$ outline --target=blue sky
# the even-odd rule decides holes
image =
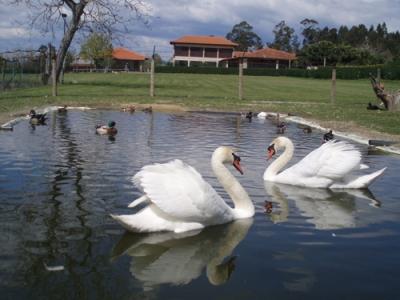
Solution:
[[[316,19],[320,26],[338,27],[346,24],[349,28],[353,25],[364,24],[368,26],[386,22],[389,31],[400,30],[400,19],[397,15],[400,11],[400,0],[349,0],[345,1],[337,0],[240,0],[150,0],[146,1],[149,15],[149,27],[139,22],[133,23],[129,26],[130,32],[124,35],[115,46],[121,45],[143,54],[151,54],[153,47],[165,59],[169,59],[172,54],[172,48],[169,42],[183,35],[193,34],[198,35],[216,35],[225,36],[232,28],[236,24],[244,20],[253,26],[254,31],[260,36],[264,43],[272,41],[273,37],[272,31],[275,25],[282,20],[295,29],[300,38],[300,21],[306,18]],[[30,28],[20,22],[26,20],[30,12],[22,6],[16,8],[6,4],[8,0],[0,0],[0,52],[18,49],[35,49],[42,44],[52,43],[58,45],[63,29],[63,23],[58,24],[54,35],[50,34],[43,35],[35,28]],[[72,47],[78,51],[82,37],[77,36]]]

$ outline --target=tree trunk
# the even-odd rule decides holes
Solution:
[[[384,105],[386,109],[390,111],[399,110],[400,108],[400,91],[395,92],[393,93],[389,93],[384,90],[384,85],[376,80],[376,78],[370,74],[370,78],[372,87],[378,99],[380,99]]]
[[[72,14],[72,17],[67,30],[64,35],[59,48],[57,52],[56,67],[56,77],[58,83],[59,81],[61,72],[63,67],[63,63],[70,45],[76,32],[79,28],[81,17],[84,11],[84,9],[87,4],[84,0],[81,3],[70,6]]]

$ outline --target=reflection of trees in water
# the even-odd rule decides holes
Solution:
[[[106,261],[106,257],[96,257],[96,263],[91,264],[92,254],[93,230],[89,220],[90,212],[86,209],[88,205],[81,182],[83,174],[83,168],[84,162],[80,155],[81,149],[70,128],[68,114],[60,115],[53,120],[54,127],[52,133],[58,137],[52,139],[52,145],[42,145],[52,147],[51,162],[55,165],[46,167],[53,172],[48,191],[36,200],[43,201],[29,207],[31,213],[41,217],[36,219],[33,224],[28,221],[23,236],[24,243],[23,250],[25,280],[28,284],[33,286],[35,291],[38,295],[51,294],[67,298],[71,297],[70,291],[74,290],[73,294],[87,297],[89,293],[99,293],[103,291],[89,291],[90,284],[82,282],[87,282],[86,273],[90,273],[91,281],[99,283],[104,281],[104,276],[98,270]],[[58,280],[54,281],[55,273],[50,273],[45,270],[44,263],[48,265],[64,265],[65,269],[63,276],[57,275]],[[99,284],[98,288],[105,285]]]

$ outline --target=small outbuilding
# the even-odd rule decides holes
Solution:
[[[250,52],[235,51],[232,58],[225,59],[220,63],[225,67],[237,67],[241,59],[243,59],[243,68],[273,68],[277,69],[282,68],[291,68],[291,63],[297,59],[296,54],[284,51],[271,48],[264,48]]]
[[[95,66],[92,60],[80,58],[81,57],[77,57],[71,64],[72,71],[75,72],[88,72],[95,68]]]
[[[113,70],[124,71],[143,71],[143,67],[144,63],[147,58],[145,56],[130,50],[123,48],[119,47],[121,48],[114,48],[112,52],[112,68]]]

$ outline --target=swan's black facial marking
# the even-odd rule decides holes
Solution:
[[[277,154],[276,153],[275,147],[274,146],[276,145],[272,144],[267,148],[267,150],[268,154],[267,152],[268,159],[271,159],[273,155]]]
[[[243,176],[243,171],[240,164],[241,158],[237,155],[234,153],[232,153],[233,159],[233,165]]]
[[[234,159],[234,161],[237,160],[240,162],[241,158],[237,155],[234,153],[232,153],[232,155]]]

